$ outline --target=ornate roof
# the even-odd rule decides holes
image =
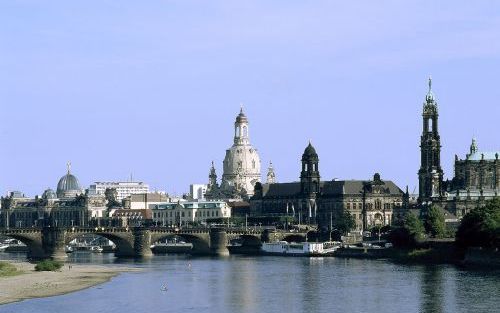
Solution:
[[[470,153],[466,155],[466,160],[476,161],[485,160],[494,160],[498,159],[500,155],[500,151],[496,151],[490,152],[479,151],[479,150],[476,139],[474,138],[473,137],[472,142],[470,148]]]
[[[477,151],[467,156],[467,160],[475,161],[486,160],[490,160],[490,161],[500,158],[500,152],[485,152]]]
[[[308,159],[312,157],[313,157],[317,158],[318,156],[315,149],[312,145],[310,141],[309,143],[305,150],[304,151],[302,158],[304,161],[304,159]]]
[[[69,163],[68,162],[67,167],[68,165],[67,174],[62,177],[61,178],[58,183],[57,188],[57,196],[61,198],[62,197],[66,197],[69,195],[76,195],[76,194],[81,192],[82,190],[78,180],[75,176],[70,173],[70,168],[71,164]]]
[[[246,116],[243,111],[243,107],[241,105],[240,112],[237,116],[236,119],[236,123],[248,123],[248,120]]]

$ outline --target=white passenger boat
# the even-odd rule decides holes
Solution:
[[[327,242],[315,243],[313,242],[289,243],[285,241],[276,241],[278,242],[263,243],[261,249],[262,254],[271,255],[298,256],[322,256],[326,255],[331,254],[341,246],[332,242]]]

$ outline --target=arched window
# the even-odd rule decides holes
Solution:
[[[306,162],[304,165],[304,171],[308,171],[308,165]]]
[[[243,126],[243,135],[244,137],[248,136],[248,131],[246,126]]]
[[[430,118],[428,120],[428,130],[426,131],[431,132],[433,128],[433,120],[434,119]]]
[[[316,171],[316,164],[313,163],[312,166],[312,171]]]
[[[252,159],[252,168],[255,169],[256,164],[254,159],[253,161]]]

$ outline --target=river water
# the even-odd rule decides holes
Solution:
[[[120,264],[145,269],[138,273],[125,273],[113,278],[110,282],[77,292],[65,295],[24,301],[0,306],[0,312],[18,313],[61,312],[79,313],[84,312],[216,312],[220,313],[247,312],[406,312],[500,312],[500,272],[463,270],[453,266],[411,266],[394,264],[388,261],[329,258],[258,257],[232,256],[224,258],[194,258],[187,256],[157,256],[142,262],[117,260],[110,254],[73,254],[70,258],[71,262],[115,265]],[[161,290],[165,284],[168,290]]]

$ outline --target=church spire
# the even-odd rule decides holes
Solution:
[[[211,164],[209,175],[209,189],[213,190],[213,188],[217,186],[217,177],[216,170],[214,165],[214,161],[212,161]]]
[[[443,171],[440,164],[440,151],[441,147],[438,126],[438,115],[437,104],[432,89],[432,80],[429,76],[428,85],[428,91],[426,95],[422,113],[423,125],[420,148],[421,150],[421,165],[418,173],[419,177],[419,199],[420,203],[427,202],[441,195],[442,189]]]
[[[266,183],[269,184],[273,184],[277,182],[276,179],[276,174],[275,176],[273,165],[271,161],[270,161],[268,169],[267,178]]]
[[[70,174],[71,166],[71,162],[69,161],[66,163],[67,167],[67,174]]]

